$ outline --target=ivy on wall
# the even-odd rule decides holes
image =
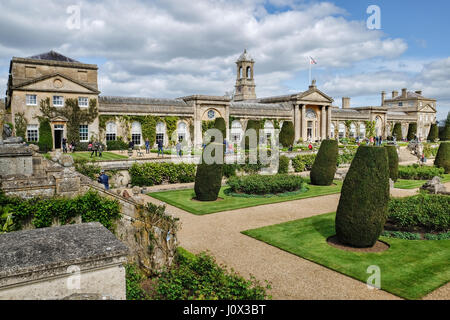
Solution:
[[[374,137],[375,135],[375,121],[365,121],[366,133],[366,137],[369,138]]]
[[[25,142],[27,138],[26,136],[26,132],[28,123],[26,118],[25,117],[23,112],[19,113],[17,113],[16,112],[14,122],[15,120],[15,133],[17,137],[22,137]]]

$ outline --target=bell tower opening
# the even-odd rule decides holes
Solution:
[[[235,88],[235,92],[234,101],[240,101],[247,100],[256,99],[255,87],[254,78],[254,61],[251,57],[247,52],[245,49],[236,62],[237,68],[237,78]]]

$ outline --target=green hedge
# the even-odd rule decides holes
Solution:
[[[149,186],[162,184],[163,182],[176,183],[195,182],[196,164],[174,163],[156,163],[150,162],[139,164],[135,162],[129,170],[131,178],[131,184],[134,186]]]
[[[108,151],[119,150],[127,150],[128,148],[128,143],[124,142],[122,138],[120,137],[119,136],[117,140],[108,141],[106,142],[107,148]]]
[[[439,136],[439,129],[437,125],[438,124],[431,124],[430,130],[428,135],[427,140],[433,142],[437,140]]]
[[[305,155],[299,155],[292,159],[292,165],[296,173],[297,172],[301,172],[306,171],[311,169],[314,163],[316,155],[314,154],[309,154]]]
[[[387,153],[389,162],[389,175],[390,177],[394,182],[398,180],[398,174],[399,176],[398,170],[398,166],[399,160],[396,146],[386,145],[385,148],[387,149]]]
[[[395,136],[397,141],[401,141],[403,139],[402,128],[400,123],[395,123],[393,130],[393,131],[392,135]]]
[[[387,208],[389,197],[389,169],[388,158],[386,148],[382,147],[360,146],[357,152],[344,181],[336,214],[336,233],[340,242],[356,247],[370,247],[375,244],[383,229],[386,219]]]
[[[279,140],[280,144],[284,147],[290,147],[294,144],[295,134],[294,126],[292,122],[290,121],[284,121],[283,124],[282,128],[279,135]]]
[[[416,137],[417,133],[417,123],[410,123],[408,127],[407,140],[410,141],[414,139]]]
[[[310,174],[311,182],[312,185],[328,186],[332,184],[337,167],[338,149],[338,144],[337,140],[324,140],[321,144],[319,151],[316,157]]]
[[[279,160],[279,164],[278,173],[281,174],[286,174],[288,173],[290,158],[289,158],[286,156],[280,156]]]
[[[406,166],[398,166],[398,176],[400,179],[413,180],[429,180],[436,176],[438,176],[442,178],[444,173],[444,169],[435,167],[427,166],[421,166],[417,164]]]
[[[259,144],[259,131],[261,127],[261,122],[256,120],[248,120],[247,126],[246,127],[246,131],[253,129],[256,131],[257,140],[257,144]],[[245,140],[244,141],[245,145],[245,149],[248,150],[250,141],[249,137],[245,136]]]
[[[39,149],[42,152],[46,153],[52,150],[53,150],[53,142],[51,126],[49,121],[47,120],[42,120],[41,122],[40,120],[39,133],[39,139],[38,143]]]
[[[450,197],[445,195],[438,195],[421,193],[420,195],[404,198],[395,198],[390,200],[388,207],[388,221],[393,224],[401,230],[409,231],[413,231],[418,228],[422,228],[429,232],[440,231],[450,231]]]
[[[300,177],[292,175],[282,174],[275,175],[251,175],[239,177],[232,177],[228,179],[227,184],[230,188],[230,191],[235,193],[256,194],[262,195],[267,194],[273,194],[296,191],[301,189],[304,184],[304,180]]]
[[[439,147],[434,163],[434,165],[440,168],[444,168],[445,173],[450,173],[450,142],[442,142]]]

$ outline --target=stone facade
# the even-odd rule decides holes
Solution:
[[[120,118],[124,116],[150,115],[162,117],[175,116],[179,119],[173,136],[169,138],[164,120],[157,126],[156,135],[167,146],[169,141],[184,140],[190,145],[201,146],[202,140],[202,122],[223,116],[229,129],[227,140],[238,143],[243,136],[248,119],[265,120],[265,134],[271,134],[277,122],[280,126],[284,120],[294,122],[296,141],[319,141],[326,138],[365,137],[366,129],[366,121],[375,121],[376,135],[386,137],[391,135],[394,124],[398,122],[402,124],[405,138],[409,123],[416,122],[418,126],[418,137],[425,139],[432,123],[436,122],[436,100],[424,97],[421,91],[411,92],[404,88],[400,95],[395,90],[391,99],[386,99],[386,93],[382,92],[380,106],[366,106],[352,107],[350,97],[343,98],[342,108],[335,106],[332,98],[318,89],[314,79],[307,91],[283,96],[257,98],[255,92],[254,61],[246,51],[237,59],[237,76],[234,96],[217,96],[195,95],[171,99],[138,98],[99,96],[97,81],[97,66],[77,62],[54,52],[28,58],[12,58],[6,103],[7,120],[11,121],[18,112],[23,112],[29,124],[36,125],[36,117],[39,113],[39,100],[49,97],[60,96],[64,98],[81,98],[98,99],[99,114],[111,118],[105,128],[100,128],[98,117],[88,128],[88,140],[98,139],[104,142],[109,138],[123,137],[125,141],[135,138],[139,145],[144,145],[141,123],[121,123]],[[66,136],[65,119],[55,119],[52,124],[53,131],[63,130],[62,136]],[[36,96],[36,105],[27,104],[27,96]],[[348,127],[349,120],[353,123]]]

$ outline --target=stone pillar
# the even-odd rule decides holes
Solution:
[[[304,140],[302,141],[306,141],[307,137],[306,119],[306,105],[302,105],[301,108],[301,138]]]
[[[201,112],[200,108],[201,107],[196,104],[194,104],[194,148],[201,148],[202,144],[202,129]]]
[[[331,106],[327,106],[327,132],[326,134],[327,138],[329,135],[331,138]]]
[[[326,106],[322,106],[321,109],[321,140],[325,140],[327,138],[326,131],[327,124],[326,121]]]
[[[300,128],[301,130],[300,121],[300,114],[299,105],[295,104],[293,109],[294,111],[294,121],[295,139],[295,144],[300,138]]]

